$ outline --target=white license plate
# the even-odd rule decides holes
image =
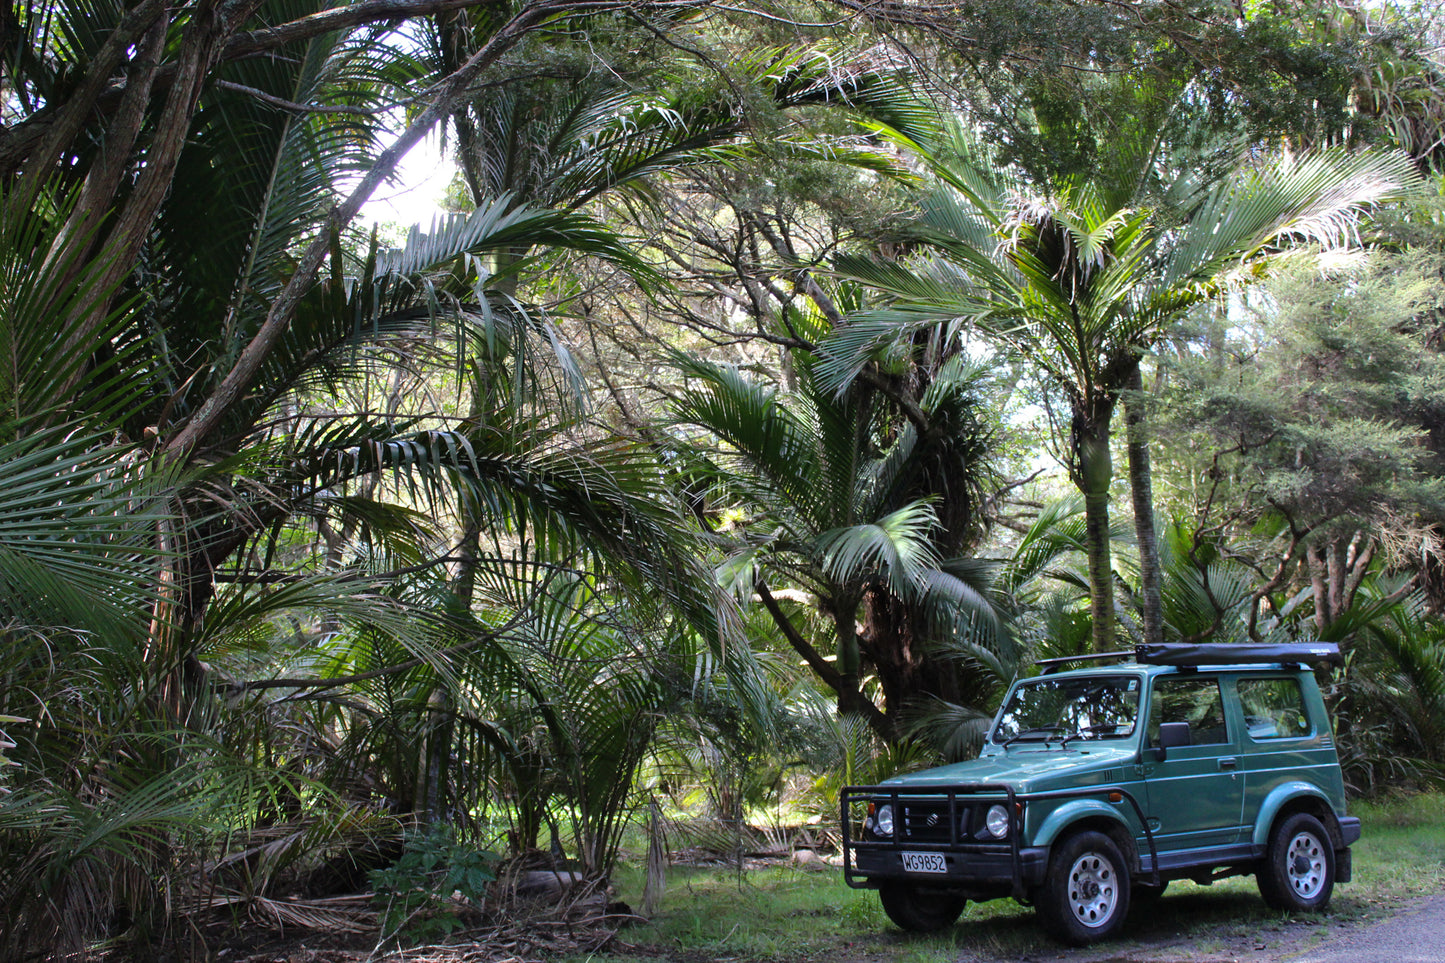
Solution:
[[[907,872],[943,874],[947,872],[946,860],[942,854],[934,853],[915,853],[903,852],[901,856],[903,869]]]

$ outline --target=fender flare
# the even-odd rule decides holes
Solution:
[[[1134,849],[1134,833],[1116,807],[1100,799],[1083,798],[1069,801],[1055,809],[1047,816],[1032,837],[1032,845],[1040,847],[1051,847],[1072,825],[1087,819],[1102,819],[1114,824],[1130,843],[1129,850]]]
[[[1261,805],[1253,830],[1252,843],[1255,847],[1263,848],[1268,844],[1269,834],[1281,810],[1290,803],[1304,797],[1317,800],[1330,815],[1325,827],[1337,846],[1339,836],[1338,819],[1327,795],[1317,785],[1301,780],[1291,780],[1272,788]]]

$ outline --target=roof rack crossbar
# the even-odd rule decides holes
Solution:
[[[1086,662],[1121,661],[1134,659],[1136,655],[1134,651],[1120,651],[1050,658],[1036,661],[1035,664],[1043,669],[1041,673],[1045,675],[1058,671],[1064,666],[1071,663]]]

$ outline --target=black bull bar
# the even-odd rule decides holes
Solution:
[[[1024,804],[1036,801],[1118,795],[1130,805],[1143,831],[1150,857],[1152,885],[1159,885],[1159,860],[1153,835],[1141,806],[1132,793],[1120,786],[1085,787],[1077,789],[1022,793],[1005,784],[975,784],[961,787],[922,787],[909,789],[884,786],[846,786],[839,795],[845,880],[850,887],[859,888],[862,884],[854,881],[869,879],[854,869],[854,852],[859,849],[890,851],[908,850],[962,853],[977,845],[959,838],[960,810],[963,806],[1004,804],[1009,820],[1008,842],[1012,877],[1012,897],[1026,899],[1022,867],[1021,844]],[[901,821],[891,840],[864,840],[855,836],[849,814],[849,807],[868,803],[891,804],[901,820],[904,801],[917,803],[947,804],[949,838],[946,842],[901,840]]]

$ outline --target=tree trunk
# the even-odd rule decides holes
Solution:
[[[1311,583],[1317,632],[1324,633],[1353,606],[1359,590],[1372,565],[1376,545],[1375,541],[1363,532],[1356,531],[1348,538],[1338,535],[1311,544],[1306,551],[1305,558]]]
[[[1144,643],[1161,644],[1164,640],[1161,577],[1158,540],[1154,520],[1152,489],[1152,476],[1141,372],[1137,363],[1130,376],[1128,386],[1133,394],[1126,408],[1126,426],[1129,476],[1140,565],[1140,601]]]
[[[1109,513],[1109,492],[1113,471],[1109,440],[1109,426],[1113,405],[1111,398],[1096,401],[1093,412],[1081,404],[1076,405],[1071,424],[1071,440],[1075,457],[1074,480],[1085,500],[1086,537],[1093,647],[1095,652],[1112,651],[1115,644],[1115,623]]]
[[[855,605],[840,603],[834,615],[837,637],[837,665],[840,677],[838,691],[838,712],[843,715],[861,714],[861,656],[854,614]]]
[[[955,667],[929,651],[915,633],[916,613],[905,602],[882,587],[874,587],[864,597],[864,639],[868,655],[876,670],[883,693],[885,711],[895,720],[903,706],[921,696],[931,695],[956,704],[961,699]]]
[[[891,743],[893,736],[891,722],[872,702],[858,694],[858,681],[856,677],[852,684],[855,696],[851,699],[843,694],[848,688],[841,673],[841,658],[834,662],[828,662],[796,628],[762,579],[756,579],[755,588],[760,600],[783,636],[822,682],[838,694],[839,712],[860,711],[877,736]],[[861,661],[861,653],[857,653],[856,633],[852,638],[856,664]],[[840,632],[839,652],[844,648]],[[845,710],[844,705],[857,707]]]

